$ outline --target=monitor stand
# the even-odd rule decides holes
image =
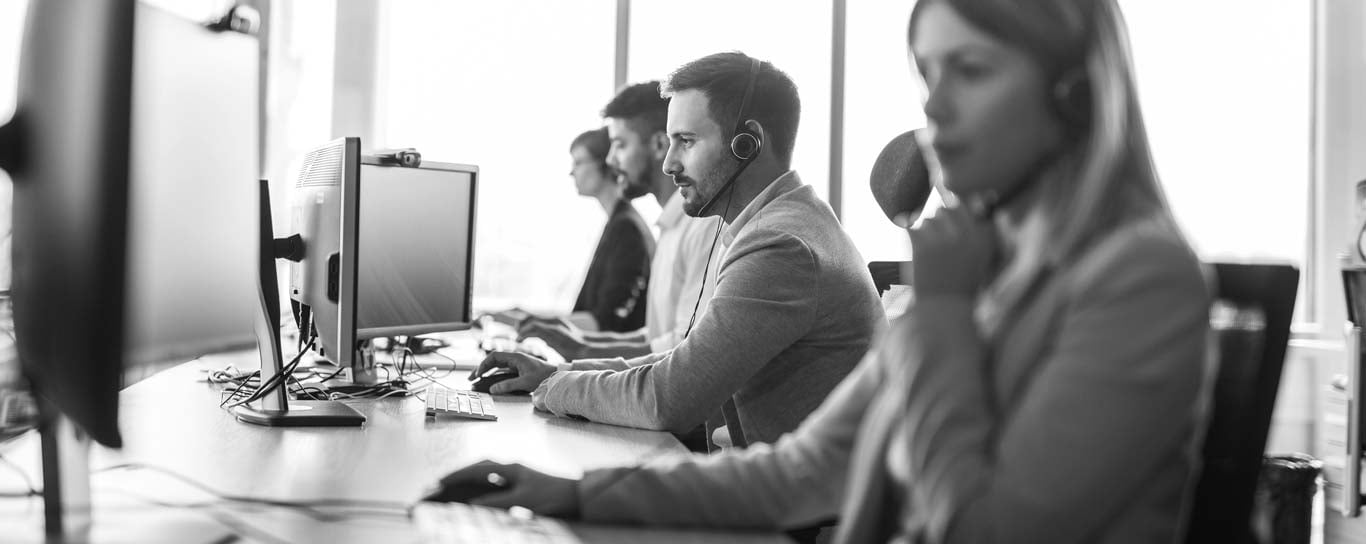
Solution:
[[[68,542],[83,542],[89,539],[92,523],[89,458],[91,439],[69,418],[60,412],[48,401],[39,397],[40,415],[40,435],[44,491],[43,495],[45,510],[45,531],[49,541]]]
[[[261,362],[260,383],[264,384],[283,371],[280,335],[280,312],[278,283],[274,264],[276,258],[269,198],[269,185],[267,180],[260,180],[260,211],[258,293],[262,311],[257,315],[255,326]],[[339,401],[288,401],[287,387],[283,384],[259,401],[260,406],[243,405],[234,408],[233,412],[240,421],[258,425],[288,427],[313,426],[358,426],[364,423],[365,417],[353,408]]]

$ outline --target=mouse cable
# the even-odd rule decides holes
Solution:
[[[166,468],[138,462],[126,462],[96,469],[91,473],[103,473],[124,470],[144,470],[161,474],[170,477],[223,501],[237,503],[287,508],[294,509],[321,521],[334,521],[347,519],[345,515],[331,514],[318,510],[324,508],[358,509],[367,510],[377,515],[396,516],[407,516],[407,504],[399,502],[359,499],[329,499],[295,500],[273,499],[230,494]]]

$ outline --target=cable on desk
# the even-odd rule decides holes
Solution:
[[[166,468],[135,462],[130,462],[111,465],[92,472],[101,473],[119,470],[145,470],[162,474],[182,482],[223,501],[239,503],[288,508],[300,511],[320,521],[334,521],[348,519],[356,513],[351,511],[343,515],[331,514],[318,509],[323,508],[333,508],[366,510],[373,514],[391,516],[406,516],[411,505],[404,503],[358,499],[320,499],[305,501],[297,501],[261,498],[228,494]],[[188,504],[163,504],[163,506],[198,507],[206,506],[214,503],[192,503]]]
[[[230,503],[221,501],[190,503],[176,503],[163,501],[125,490],[118,489],[124,494],[142,502],[156,506],[167,508],[176,508],[201,511],[207,516],[230,530],[232,538],[224,540],[224,542],[231,542],[241,537],[246,537],[264,542],[289,544],[289,541],[259,529],[244,521],[220,511],[213,510],[217,506],[223,506]]]
[[[9,467],[23,479],[28,491],[21,493],[8,493],[0,494],[0,497],[11,498],[42,496],[42,491],[37,489],[29,475],[20,467],[11,461],[2,454],[0,454],[0,462]]]
[[[234,408],[260,399],[282,386],[287,387],[288,380],[292,379],[292,374],[307,350],[312,348],[317,338],[310,338],[306,347],[302,350],[287,364],[277,373],[255,387],[254,391],[239,399],[238,395],[246,389],[245,385],[227,389],[230,394],[219,405],[224,408]],[[260,371],[258,370],[245,378],[249,383],[253,376],[259,380]]]

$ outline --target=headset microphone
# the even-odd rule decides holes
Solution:
[[[703,217],[706,213],[722,195],[727,193],[730,188],[752,161],[752,158],[747,160],[742,161],[736,170],[720,188],[699,210],[698,217]]]

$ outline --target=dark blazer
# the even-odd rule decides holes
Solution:
[[[614,207],[592,258],[586,278],[572,311],[587,311],[594,317],[600,330],[624,332],[637,330],[644,326],[647,288],[655,242],[649,228],[628,201],[622,200]]]

